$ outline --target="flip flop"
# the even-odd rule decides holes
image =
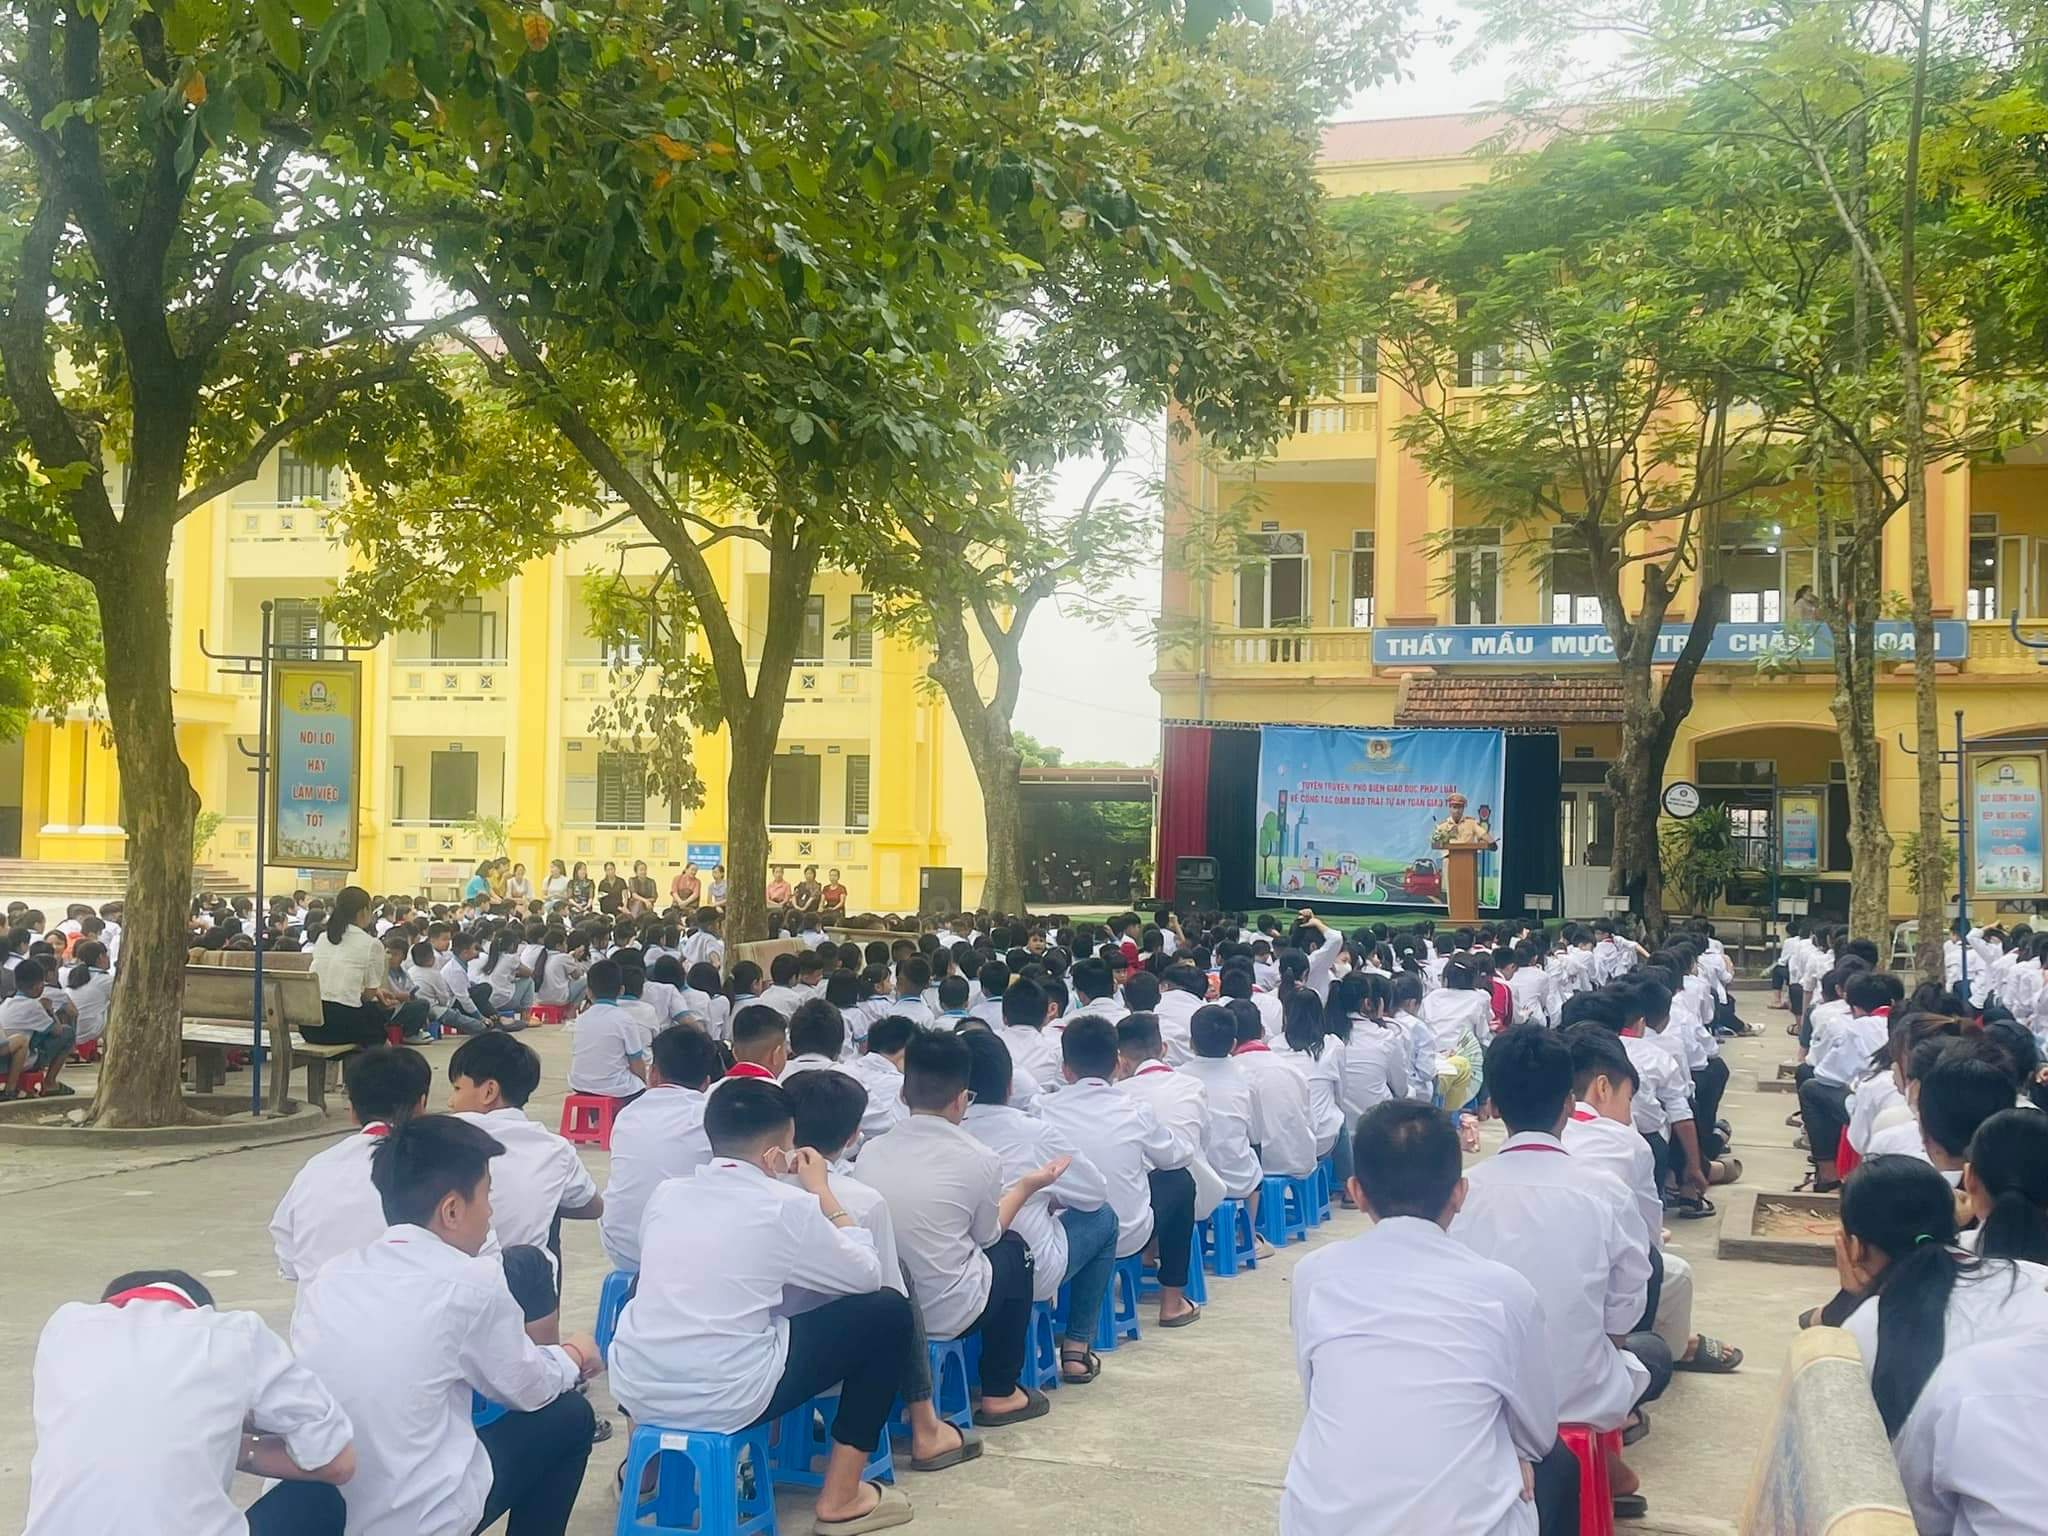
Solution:
[[[1717,1209],[1711,1200],[1704,1197],[1677,1196],[1665,1207],[1671,1214],[1686,1220],[1701,1219],[1717,1215]]]
[[[1650,1419],[1645,1409],[1638,1407],[1632,1412],[1635,1422],[1624,1427],[1622,1431],[1622,1443],[1624,1447],[1634,1445],[1647,1436],[1650,1430]]]
[[[1731,1156],[1716,1160],[1710,1168],[1709,1182],[1713,1185],[1722,1185],[1734,1183],[1742,1177],[1743,1165],[1739,1158]]]
[[[984,1445],[980,1437],[962,1429],[960,1445],[928,1458],[911,1458],[908,1464],[913,1471],[928,1473],[941,1471],[979,1458],[983,1453]]]
[[[1026,1387],[1024,1391],[1028,1402],[1023,1406],[1012,1410],[992,1411],[977,1408],[973,1416],[974,1423],[981,1427],[1004,1427],[1045,1416],[1049,1411],[1049,1401],[1045,1394],[1034,1388]]]
[[[863,1515],[851,1519],[838,1521],[815,1520],[813,1526],[814,1536],[860,1536],[864,1533],[892,1528],[910,1523],[913,1518],[912,1507],[907,1495],[895,1486],[871,1483],[880,1496],[875,1508]]]
[[[1159,1324],[1160,1328],[1170,1329],[1181,1328],[1192,1325],[1200,1320],[1202,1313],[1201,1306],[1192,1304],[1189,1311],[1171,1319],[1162,1319]]]
[[[1613,1495],[1611,1503],[1614,1517],[1621,1520],[1639,1520],[1646,1517],[1648,1510],[1646,1497],[1639,1493]]]
[[[1700,1334],[1692,1357],[1673,1360],[1674,1370],[1714,1374],[1725,1374],[1735,1371],[1743,1361],[1743,1352],[1738,1348],[1729,1346],[1709,1336]]]

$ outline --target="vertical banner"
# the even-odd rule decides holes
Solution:
[[[2044,753],[2027,752],[1973,754],[1969,760],[1970,820],[1972,894],[1991,897],[2028,897],[2044,895],[2043,819]]]
[[[1360,904],[1447,906],[1443,844],[1451,838],[1452,796],[1463,798],[1459,840],[1502,840],[1504,738],[1498,731],[1458,730],[1373,731],[1271,726],[1262,729],[1259,781],[1256,888],[1260,895],[1298,901],[1320,898]],[[1478,905],[1497,908],[1500,897],[1499,857],[1480,855]]]
[[[1822,867],[1825,803],[1823,794],[1803,791],[1786,791],[1779,795],[1779,869],[1789,872],[1818,872]]]
[[[270,733],[270,792],[267,861],[274,865],[352,871],[358,864],[361,667],[354,661],[279,660],[273,664]]]

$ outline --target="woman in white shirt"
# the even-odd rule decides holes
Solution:
[[[424,1039],[428,1010],[425,1001],[403,998],[389,989],[385,948],[369,931],[375,915],[368,892],[359,886],[348,886],[338,893],[325,928],[312,947],[310,968],[319,980],[323,1006],[322,1023],[305,1027],[303,1036],[312,1043],[371,1046],[387,1043],[389,1025],[398,1022],[406,1039]]]
[[[506,923],[494,933],[476,979],[490,985],[493,1012],[525,1014],[535,1000],[531,969],[521,963],[519,954],[522,932],[517,925]]]
[[[533,884],[523,863],[514,863],[506,883],[505,892],[507,898],[523,905],[533,898]]]
[[[113,982],[105,945],[89,940],[77,944],[73,951],[74,964],[65,972],[64,983],[66,993],[76,1010],[76,1043],[81,1047],[100,1038],[104,1031]]]
[[[564,860],[558,858],[551,861],[548,875],[543,885],[543,898],[547,907],[551,910],[557,907],[567,898],[570,883]]]
[[[1491,993],[1471,961],[1459,957],[1444,964],[1441,986],[1425,995],[1417,1014],[1432,1036],[1441,1074],[1450,1074],[1453,1080],[1445,1086],[1444,1108],[1455,1111],[1478,1096],[1484,1044],[1492,1037]]]
[[[1954,1191],[1940,1172],[1927,1163],[1902,1156],[1878,1156],[1865,1161],[1844,1185],[1836,1253],[1843,1292],[1863,1298],[1842,1326],[1856,1338],[1871,1379],[1872,1394],[1888,1433],[1897,1436],[1946,1351],[1960,1350],[1980,1340],[2024,1330],[2048,1329],[2048,1268],[2029,1262],[1974,1255],[1958,1246]]]

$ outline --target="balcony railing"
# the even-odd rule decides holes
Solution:
[[[329,509],[316,503],[234,503],[227,511],[230,539],[237,542],[266,543],[317,541],[331,542]]]
[[[390,692],[393,700],[482,701],[508,697],[514,688],[509,662],[502,660],[468,661],[398,661],[393,665]]]
[[[1268,672],[1275,668],[1292,668],[1310,672],[1320,669],[1362,671],[1370,667],[1372,655],[1371,631],[1365,629],[1288,627],[1270,629],[1225,631],[1211,645],[1212,670],[1219,672],[1247,671]]]
[[[1296,436],[1317,436],[1371,431],[1376,418],[1376,404],[1369,401],[1323,401],[1298,406],[1292,413],[1293,431]]]

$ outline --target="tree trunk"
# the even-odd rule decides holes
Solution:
[[[105,690],[123,789],[128,869],[120,963],[105,1035],[105,1054],[91,1114],[94,1124],[110,1127],[167,1127],[200,1118],[183,1100],[180,1085],[182,995],[193,862],[193,829],[199,803],[176,745],[170,676],[171,648],[165,576],[169,537],[158,541],[137,529],[135,543],[121,552],[120,563],[97,581],[96,592],[105,641]]]
[[[1652,939],[1661,938],[1666,926],[1658,824],[1664,762],[1669,753],[1655,751],[1657,708],[1650,698],[1650,681],[1644,677],[1641,688],[1628,687],[1620,748],[1606,778],[1614,800],[1614,840],[1609,892],[1629,898],[1630,910],[1638,916],[1644,933]]]
[[[1852,936],[1871,939],[1888,955],[1890,926],[1889,880],[1894,845],[1884,815],[1879,751],[1874,720],[1874,630],[1867,604],[1845,624],[1829,619],[1834,636],[1836,686],[1829,702],[1842,742],[1849,814],[1848,839],[1851,851],[1851,867],[1858,875],[1851,881],[1850,924]]]
[[[768,929],[765,892],[770,845],[766,813],[767,784],[781,713],[779,694],[776,709],[777,726],[766,733],[765,745],[751,724],[744,729],[739,721],[729,721],[730,753],[727,781],[727,836],[728,892],[724,928],[729,942],[746,942],[774,936]]]
[[[981,697],[968,631],[961,613],[934,604],[934,659],[927,670],[947,695],[975,771],[983,801],[986,850],[986,872],[980,905],[995,913],[1018,915],[1024,912],[1022,826],[1018,787],[1020,764],[1008,716]],[[1021,666],[1013,646],[1009,655],[995,654],[998,671]],[[1014,696],[999,685],[998,697]]]

